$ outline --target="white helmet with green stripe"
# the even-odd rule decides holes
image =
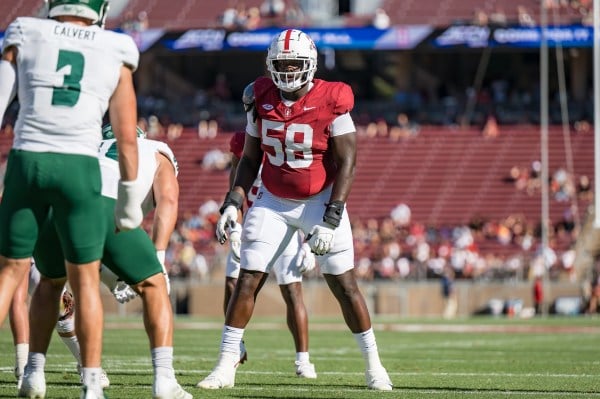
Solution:
[[[105,140],[115,139],[115,137],[114,133],[110,124],[106,124],[102,129],[102,139]],[[137,137],[140,138],[146,138],[146,134],[140,127],[136,126]]]
[[[108,9],[108,1],[104,0],[45,0],[48,4],[48,17],[52,18],[60,16],[72,16],[79,17],[91,20],[95,25],[104,26],[105,21]]]

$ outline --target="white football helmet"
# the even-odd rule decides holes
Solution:
[[[312,39],[305,33],[299,30],[293,29],[289,29],[283,31],[274,38],[269,47],[266,61],[267,67],[276,86],[281,90],[287,92],[293,92],[299,89],[312,80],[317,68],[317,49]],[[303,65],[299,71],[291,72],[279,71],[276,64],[281,60],[286,60],[301,61]]]
[[[103,27],[104,25],[108,10],[108,1],[104,0],[45,0],[48,6],[48,17],[53,18],[59,16],[75,16],[91,20],[93,23]]]

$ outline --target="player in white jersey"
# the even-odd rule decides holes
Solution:
[[[14,132],[14,143],[8,159],[4,193],[0,207],[0,321],[4,321],[15,289],[27,272],[40,228],[52,208],[55,224],[60,234],[60,243],[65,252],[67,274],[74,296],[77,316],[76,329],[80,341],[83,370],[82,394],[85,399],[104,397],[100,386],[103,312],[99,291],[99,262],[103,249],[106,224],[102,209],[100,172],[97,157],[102,119],[107,110],[119,141],[121,178],[115,216],[118,227],[123,231],[139,226],[143,217],[136,182],[137,175],[136,100],[132,74],[138,65],[139,54],[133,40],[126,35],[105,31],[102,27],[108,4],[105,0],[48,0],[48,19],[20,17],[11,23],[5,33],[0,64],[0,116],[4,115],[8,105],[18,93],[20,108]]]
[[[164,143],[139,137],[138,142],[139,158],[138,183],[145,193],[144,206],[146,212],[156,208],[151,240],[143,229],[139,228],[123,233],[116,233],[113,218],[119,175],[117,156],[119,148],[109,125],[103,129],[103,140],[99,150],[103,185],[102,189],[104,213],[108,226],[102,262],[106,266],[140,295],[143,303],[144,323],[149,340],[154,371],[153,399],[191,399],[192,395],[184,391],[177,382],[173,367],[173,317],[164,265],[164,253],[177,219],[177,206],[179,189],[177,181],[177,164],[171,149]],[[57,243],[57,232],[51,222],[43,226],[40,240],[34,252],[36,264],[42,276],[32,298],[30,311],[31,331],[30,356],[45,356],[57,315],[55,310],[51,313],[43,310],[41,304],[58,302],[64,281],[64,269],[61,265],[64,256]],[[44,368],[34,368],[28,363],[19,395],[27,397],[41,397],[32,395],[45,392]]]

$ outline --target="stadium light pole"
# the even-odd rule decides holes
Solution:
[[[540,122],[541,172],[541,250],[543,269],[543,285],[544,297],[549,298],[549,275],[548,260],[546,255],[548,248],[548,244],[549,194],[549,184],[548,179],[549,175],[548,139],[549,109],[548,100],[549,87],[548,89],[549,79],[548,75],[549,65],[547,34],[547,10],[544,0],[540,4],[540,13],[541,17],[540,28],[541,32],[540,55]],[[545,302],[541,309],[544,316],[548,314],[548,306]]]

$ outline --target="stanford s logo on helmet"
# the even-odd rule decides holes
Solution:
[[[48,17],[53,18],[59,16],[72,16],[84,18],[91,20],[93,23],[103,27],[106,19],[108,8],[108,1],[104,0],[45,0],[48,4]]]
[[[316,71],[318,54],[316,47],[312,39],[305,33],[299,30],[293,29],[288,29],[277,35],[273,40],[269,48],[266,61],[267,67],[276,86],[283,91],[288,92],[293,92],[299,89],[312,80]],[[277,70],[277,62],[284,60],[300,61],[302,66],[299,71],[289,72]]]

